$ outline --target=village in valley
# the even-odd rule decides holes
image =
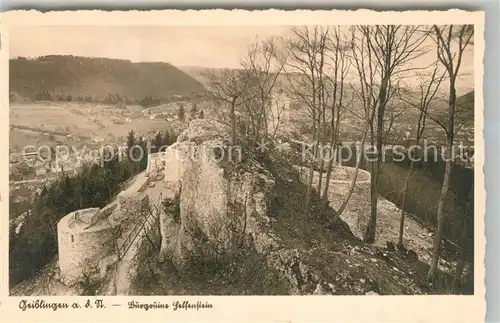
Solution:
[[[11,220],[22,215],[17,222],[26,215],[28,204],[32,201],[35,194],[40,194],[43,186],[47,185],[64,175],[75,176],[81,170],[84,165],[101,164],[102,146],[113,146],[125,156],[123,152],[126,145],[126,135],[133,120],[143,122],[146,130],[142,134],[147,140],[151,141],[157,133],[168,128],[173,129],[180,128],[182,122],[189,122],[189,120],[178,121],[180,107],[185,110],[185,118],[202,111],[200,104],[194,103],[195,107],[181,95],[174,95],[171,103],[147,107],[138,104],[134,105],[116,104],[118,105],[71,102],[41,101],[34,103],[20,101],[11,103],[11,141],[9,161],[9,172],[11,195]],[[51,118],[55,118],[58,113],[63,114],[58,121],[67,122],[75,122],[71,127],[64,127],[60,124],[42,124],[42,128],[33,127],[29,118],[41,117],[41,113],[46,113],[49,108],[52,114]],[[77,117],[88,116],[86,124],[77,127],[74,113]],[[109,125],[104,126],[106,111],[113,126],[119,130],[109,129]],[[98,127],[92,127],[96,122]],[[122,137],[115,135],[122,133]]]

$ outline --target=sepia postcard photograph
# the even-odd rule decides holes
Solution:
[[[485,320],[484,229],[485,197],[484,184],[483,97],[484,12],[448,11],[437,12],[309,11],[206,11],[101,12],[97,11],[51,12],[21,11],[5,13],[2,19],[1,173],[2,209],[2,316],[5,322],[99,320],[112,322],[164,320],[183,321],[404,321],[477,322]]]

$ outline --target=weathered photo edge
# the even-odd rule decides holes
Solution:
[[[2,150],[8,155],[9,135],[8,93],[9,27],[26,25],[145,25],[194,25],[270,24],[274,25],[313,24],[334,24],[378,23],[413,24],[438,22],[442,24],[460,23],[475,24],[474,40],[475,138],[474,198],[475,202],[475,292],[473,296],[385,296],[381,297],[319,296],[216,296],[150,296],[130,296],[102,297],[107,304],[118,303],[123,306],[101,309],[20,311],[18,301],[32,297],[10,297],[8,289],[8,215],[8,165],[7,158],[2,159],[0,176],[1,208],[4,215],[1,236],[3,256],[0,285],[2,291],[1,314],[4,322],[28,322],[41,321],[64,322],[76,320],[85,317],[85,321],[131,322],[136,321],[158,321],[168,319],[176,321],[343,321],[421,321],[464,322],[483,321],[486,312],[485,297],[485,244],[484,223],[486,196],[483,168],[485,143],[483,134],[484,120],[483,82],[484,30],[484,12],[449,11],[443,12],[412,11],[402,12],[378,12],[366,10],[350,11],[284,11],[274,10],[262,11],[226,10],[180,11],[167,10],[146,12],[117,12],[86,11],[41,13],[34,11],[13,11],[2,14],[1,52],[2,82],[0,123]],[[174,312],[128,310],[126,304],[130,300],[159,301],[188,300],[210,301],[215,306],[209,310]],[[88,297],[36,297],[53,301],[83,301]]]

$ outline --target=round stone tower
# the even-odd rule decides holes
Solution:
[[[61,219],[58,224],[58,245],[60,276],[62,281],[67,285],[71,285],[78,281],[85,273],[89,274],[96,270],[99,260],[115,252],[115,242],[113,232],[114,228],[110,224],[101,214],[99,208],[89,208],[80,210],[70,213]]]

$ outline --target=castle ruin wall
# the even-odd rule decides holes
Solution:
[[[68,285],[72,285],[84,276],[97,270],[96,266],[99,262],[101,258],[108,256],[115,252],[114,229],[110,224],[104,221],[87,229],[88,224],[78,219],[78,212],[87,213],[97,213],[100,209],[93,208],[91,209],[80,210],[67,214],[58,224],[58,245],[60,276],[62,281]]]

